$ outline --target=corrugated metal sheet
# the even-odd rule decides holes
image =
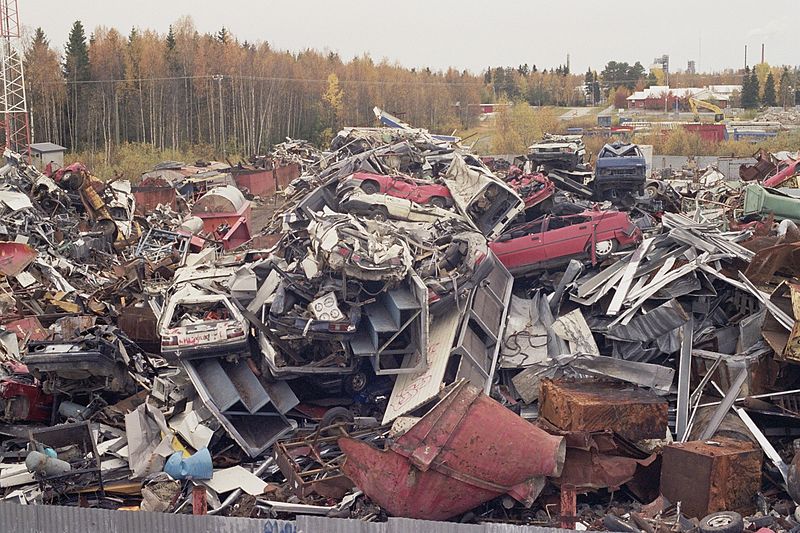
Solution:
[[[159,533],[163,532],[176,533],[295,533],[295,523],[290,521],[184,515],[144,512],[134,512],[54,506],[26,505],[3,503],[0,507],[0,532],[48,533],[139,533],[144,532]]]
[[[570,533],[570,530],[529,526],[520,526],[500,523],[474,524],[464,524],[449,522],[428,521],[403,518],[389,518],[387,523],[363,522],[356,520],[326,518],[317,516],[297,516],[297,533],[429,533],[434,531],[438,533]]]
[[[332,533],[388,533],[387,527],[387,523],[364,522],[359,520],[329,518],[317,516],[303,515],[305,516],[297,516],[297,533],[315,533],[319,532]],[[427,531],[436,531],[429,528]]]
[[[428,521],[399,518],[390,518],[388,522],[381,523],[313,516],[298,516],[297,521],[265,520],[211,516],[180,515],[144,512],[135,512],[69,507],[0,503],[0,532],[51,533],[260,533],[429,533],[433,531],[440,533],[570,533],[569,530],[495,523],[478,525]]]

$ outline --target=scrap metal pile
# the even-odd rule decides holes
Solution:
[[[257,239],[228,237],[248,220],[250,207],[231,184],[209,189],[181,214],[163,206],[134,219],[129,186],[97,182],[81,167],[51,180],[8,151],[0,176],[0,363],[0,490],[5,501],[264,518],[311,514],[380,522],[388,516],[476,523],[498,522],[613,531],[788,531],[800,527],[793,500],[800,498],[800,455],[794,456],[800,421],[800,292],[797,217],[790,191],[757,203],[752,196],[714,216],[666,186],[648,194],[641,154],[634,146],[608,145],[604,179],[593,185],[569,138],[550,139],[535,157],[556,143],[576,168],[505,165],[497,175],[454,137],[431,135],[376,109],[384,128],[345,128],[322,153],[303,141],[287,140],[272,155],[302,167],[302,175],[281,191],[282,203]]]

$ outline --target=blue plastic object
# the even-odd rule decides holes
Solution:
[[[207,448],[203,448],[188,458],[184,458],[181,452],[175,452],[167,459],[163,470],[174,479],[181,480],[191,479],[202,480],[206,480],[211,479],[213,472],[213,467],[210,453]]]

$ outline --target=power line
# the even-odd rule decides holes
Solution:
[[[45,82],[42,84],[51,85],[90,85],[120,83],[133,83],[167,81],[200,80],[214,80],[216,75],[209,75],[177,76],[171,77],[132,78],[116,79],[88,80],[69,80]],[[471,82],[463,82],[443,80],[439,81],[411,80],[400,80],[396,81],[384,80],[377,80],[339,79],[339,84],[382,85],[415,85],[438,86],[470,86],[481,87],[485,84],[479,80]],[[327,79],[296,78],[286,77],[265,77],[234,75],[223,75],[224,79],[253,81],[286,82],[319,83],[323,84],[328,83]]]
[[[339,78],[339,85],[363,85],[386,86],[408,85],[433,86],[453,86],[482,87],[488,85],[481,80],[466,82],[462,81],[438,80],[373,80],[343,79]],[[112,79],[90,80],[68,80],[44,82],[43,85],[92,85],[118,83],[133,83],[196,80],[215,80],[214,75],[203,75]],[[268,77],[237,75],[223,75],[224,79],[237,80],[275,82],[285,82],[318,83],[322,84],[329,83],[327,79],[302,78],[290,77]],[[597,83],[606,84],[611,83],[616,84],[635,83],[646,80],[646,77],[638,78],[606,80],[599,78]],[[743,78],[745,74],[696,74],[692,76],[724,76],[728,78]],[[570,74],[579,80],[584,77],[580,74]],[[564,77],[558,74],[548,74],[552,76]],[[589,83],[584,80],[581,84]]]

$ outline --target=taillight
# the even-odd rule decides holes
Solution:
[[[229,326],[227,329],[227,338],[233,338],[244,337],[245,333],[243,329],[239,324],[235,326]]]
[[[162,347],[165,346],[177,346],[178,344],[178,339],[177,335],[164,335],[163,334],[161,343]]]
[[[438,294],[431,289],[428,289],[428,303],[431,304],[436,302],[440,300],[441,298]]]

